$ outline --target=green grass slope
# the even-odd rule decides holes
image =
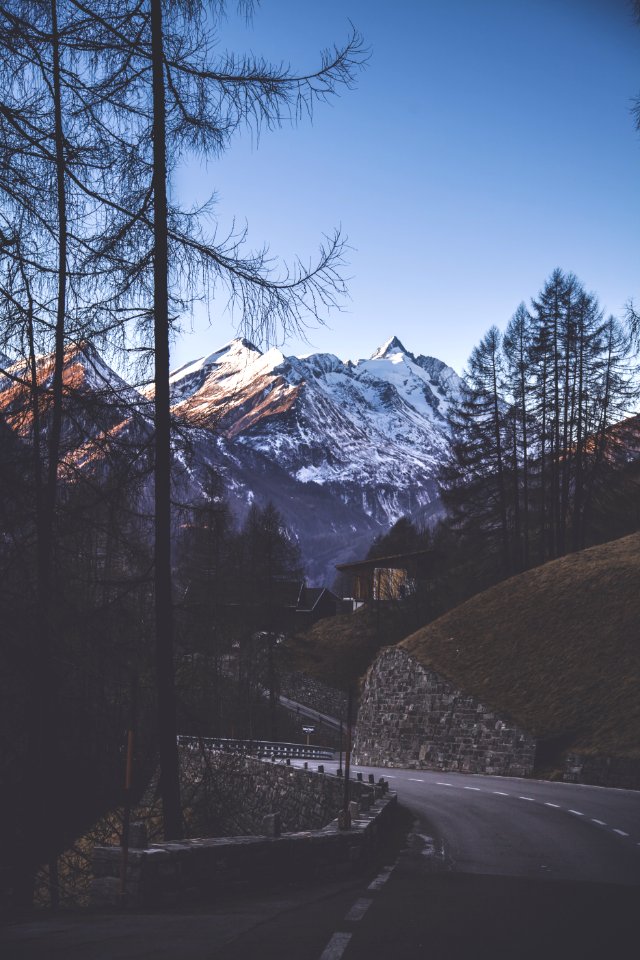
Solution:
[[[540,738],[557,738],[564,748],[611,756],[640,758],[640,534],[635,534],[561,558],[512,578],[479,594],[402,641],[401,646],[416,658]]]

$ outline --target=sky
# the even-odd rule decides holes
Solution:
[[[303,72],[318,64],[320,50],[347,39],[350,20],[363,35],[371,55],[354,88],[316,109],[312,120],[263,133],[258,141],[248,132],[238,135],[224,156],[211,162],[185,161],[174,175],[172,194],[188,205],[217,194],[215,214],[220,232],[247,224],[250,248],[267,244],[276,258],[313,260],[323,236],[339,226],[348,239],[349,297],[303,340],[290,339],[280,346],[287,355],[329,351],[352,361],[367,356],[394,334],[412,352],[436,356],[461,372],[472,349],[493,323],[503,330],[520,302],[534,298],[555,266],[576,274],[607,311],[621,317],[628,299],[640,300],[640,140],[631,111],[640,90],[640,26],[635,25],[629,0],[280,0],[263,0],[249,25],[231,13],[218,25],[219,49],[255,53]],[[183,331],[171,348],[173,368],[215,350],[239,333],[222,295],[182,320]]]

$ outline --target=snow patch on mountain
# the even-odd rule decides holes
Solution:
[[[440,512],[436,477],[448,445],[445,411],[460,389],[460,380],[452,369],[436,358],[412,353],[394,336],[368,358],[345,362],[331,352],[289,357],[276,348],[263,352],[247,340],[238,339],[173,371],[170,378],[172,412],[177,424],[173,444],[175,501],[186,503],[207,495],[212,469],[221,476],[223,492],[240,522],[252,504],[272,501],[299,542],[311,582],[333,582],[335,564],[365,554],[373,539],[405,514],[422,523]],[[153,429],[152,389],[139,393],[112,370],[89,343],[72,348],[65,357],[64,383],[67,396],[75,404],[73,416],[65,422],[65,447],[76,467],[98,470],[110,438],[123,449],[131,444],[147,450]],[[8,423],[28,435],[28,390],[0,375],[0,407]],[[53,373],[53,356],[38,358],[38,378],[45,389]]]
[[[255,477],[250,481],[254,494],[269,485],[273,500],[276,470],[280,487],[292,484],[295,492],[283,511],[294,530],[299,526],[300,498],[305,487],[313,500],[323,488],[329,498],[383,530],[404,514],[422,517],[437,509],[436,474],[449,445],[444,414],[461,387],[459,377],[449,366],[432,357],[412,354],[394,335],[369,358],[345,362],[329,352],[289,358],[275,348],[262,353],[249,341],[236,339],[214,353],[174,372],[170,380],[175,415],[214,432],[241,461],[252,460]],[[317,522],[334,525],[327,514]]]

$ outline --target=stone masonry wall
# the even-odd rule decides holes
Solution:
[[[564,781],[590,784],[600,786],[615,787],[629,789],[640,790],[640,760],[633,758],[621,758],[601,756],[592,756],[569,753],[565,758],[563,777]]]
[[[261,833],[264,815],[279,812],[283,832],[319,829],[336,817],[343,801],[344,785],[342,778],[327,774],[317,774],[319,763],[310,761],[308,771],[281,763],[272,763],[213,750],[202,753],[199,748],[180,747],[180,758],[182,793],[188,808],[189,836],[235,836]],[[350,786],[351,797],[360,800],[363,794],[373,794],[373,788],[366,784],[352,780]]]
[[[129,849],[125,899],[121,897],[121,850],[117,847],[95,847],[92,860],[93,879],[91,887],[91,901],[94,906],[123,906],[146,909],[201,900],[210,903],[213,896],[234,886],[273,890],[274,886],[342,877],[362,868],[369,863],[388,827],[392,824],[397,797],[376,786],[377,798],[372,806],[359,813],[348,830],[340,830],[336,820],[319,830],[284,834],[278,837],[262,836],[227,838],[202,838],[155,844],[147,849]]]
[[[343,692],[303,673],[283,672],[280,678],[281,693],[287,697],[311,708],[339,720],[346,718],[347,708],[347,695]]]
[[[368,672],[359,712],[354,743],[355,762],[363,765],[394,766],[516,776],[528,776],[532,774],[535,754],[535,739],[454,686],[401,649],[395,647],[382,651]]]

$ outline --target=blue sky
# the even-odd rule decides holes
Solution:
[[[349,297],[342,312],[328,315],[328,327],[308,330],[309,344],[290,339],[283,347],[285,353],[331,352],[354,360],[367,355],[394,333],[412,351],[434,355],[461,371],[473,346],[493,323],[503,329],[520,301],[532,298],[555,266],[575,272],[609,312],[620,315],[628,298],[640,299],[640,140],[631,115],[632,99],[640,93],[640,28],[634,24],[629,0],[305,0],[263,0],[250,26],[231,14],[219,28],[220,48],[259,54],[302,71],[317,63],[320,49],[346,39],[350,19],[363,34],[372,55],[355,88],[316,110],[313,121],[262,134],[258,145],[249,133],[237,137],[227,155],[207,165],[187,164],[177,172],[173,190],[188,203],[217,192],[220,230],[246,222],[252,247],[268,243],[274,255],[307,260],[316,253],[321,236],[339,224],[349,239]],[[221,299],[210,304],[210,323],[202,309],[183,321],[184,333],[173,346],[173,367],[217,348],[237,333]]]

